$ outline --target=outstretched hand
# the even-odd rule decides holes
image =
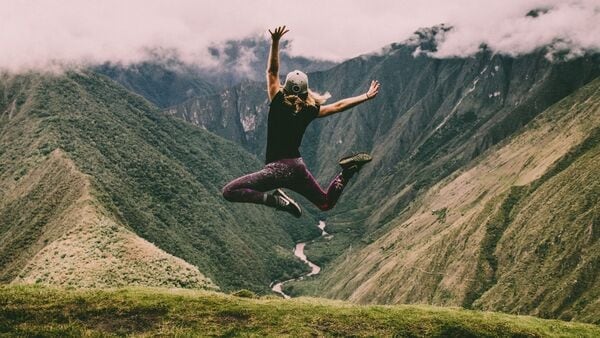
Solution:
[[[375,97],[378,93],[380,88],[380,84],[377,80],[373,80],[371,83],[370,87],[366,94],[367,98],[367,99],[371,99]]]
[[[286,26],[279,26],[272,32],[270,29],[268,30],[271,35],[272,40],[275,41],[277,41],[286,33],[290,31],[286,29]]]

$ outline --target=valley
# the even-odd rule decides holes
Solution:
[[[259,296],[321,297],[368,305],[427,304],[599,324],[599,195],[600,59],[596,53],[563,60],[548,60],[544,49],[516,57],[483,51],[469,58],[437,59],[417,52],[432,48],[434,32],[335,64],[324,62],[309,75],[312,89],[333,94],[332,101],[362,93],[373,78],[383,83],[377,99],[335,116],[315,120],[307,130],[301,150],[307,164],[323,186],[339,171],[337,159],[355,151],[368,151],[374,158],[349,184],[335,209],[323,213],[298,194],[290,193],[306,210],[301,220],[262,206],[229,203],[220,196],[223,185],[233,178],[262,168],[268,107],[264,81],[256,78],[212,78],[195,68],[179,74],[172,65],[144,64],[128,69],[108,66],[59,74],[1,74],[0,85],[0,280],[6,284],[34,284],[74,288],[150,287],[218,290],[225,293],[246,292]],[[296,59],[292,65],[309,61]]]
[[[314,276],[320,273],[321,268],[312,262],[308,260],[304,252],[305,247],[307,243],[302,241],[301,243],[297,243],[294,249],[294,255],[310,267],[311,271],[304,276],[292,279],[279,282],[275,282],[271,283],[270,287],[275,293],[279,294],[284,298],[289,300],[290,296],[283,292],[283,286],[287,283],[297,280],[303,280],[304,277]],[[321,235],[322,237],[329,236],[325,230],[326,225],[324,221],[319,221],[318,228],[322,231]],[[330,239],[331,237],[327,238]]]

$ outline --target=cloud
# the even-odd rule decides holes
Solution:
[[[446,35],[438,46],[438,51],[432,55],[439,57],[457,56],[462,57],[470,55],[478,51],[481,44],[494,51],[505,54],[514,55],[524,54],[543,46],[548,46],[549,52],[561,52],[565,51],[573,55],[580,55],[587,51],[596,52],[600,51],[600,1],[533,1],[527,6],[515,6],[516,11],[510,8],[493,8],[493,12],[489,11],[488,15],[470,18],[464,17],[456,21],[454,28]]]
[[[185,61],[202,66],[209,66],[216,62],[207,49],[222,41],[259,35],[268,37],[267,29],[286,23],[291,30],[285,38],[292,40],[290,50],[292,54],[335,60],[341,60],[377,50],[390,43],[406,40],[417,28],[445,23],[454,27],[439,44],[436,56],[441,57],[470,55],[476,52],[482,43],[501,53],[514,54],[526,53],[544,45],[551,44],[558,49],[569,49],[577,53],[600,50],[600,6],[597,0],[456,0],[452,1],[432,0],[413,1],[377,0],[355,2],[341,0],[290,2],[270,0],[256,1],[223,1],[93,0],[86,1],[74,0],[5,0],[2,5],[4,17],[0,21],[0,68],[12,70],[43,69],[56,66],[97,64],[108,61],[125,64],[138,62],[162,51],[176,54]],[[548,9],[536,18],[524,15],[534,9]]]

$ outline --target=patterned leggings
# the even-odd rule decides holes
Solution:
[[[261,204],[266,204],[266,197],[265,192],[279,188],[287,188],[301,194],[323,211],[330,210],[334,206],[341,194],[349,178],[339,174],[333,179],[328,188],[327,192],[323,191],[304,163],[303,159],[301,157],[292,159],[284,159],[269,163],[261,170],[238,178],[228,183],[223,189],[223,195],[226,200],[233,202],[241,202]]]

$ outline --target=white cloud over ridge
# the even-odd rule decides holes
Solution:
[[[4,0],[2,6],[4,15],[0,23],[0,68],[12,70],[44,69],[52,66],[99,64],[108,61],[126,64],[140,61],[149,58],[148,50],[174,50],[184,61],[208,67],[215,61],[208,53],[207,47],[217,42],[260,34],[268,36],[267,29],[282,24],[287,24],[291,30],[285,37],[292,40],[292,54],[335,60],[340,60],[377,50],[387,44],[406,40],[416,29],[444,23],[453,27],[439,43],[435,57],[469,56],[477,52],[483,43],[496,52],[513,55],[527,53],[542,46],[551,45],[557,49],[569,49],[575,56],[588,51],[600,52],[600,0],[453,0],[396,1],[392,0],[348,1],[341,0],[290,2],[269,0],[259,1],[212,1],[106,0],[102,1],[56,0],[37,1],[27,0]],[[548,9],[546,13],[535,18],[524,15],[532,9]]]
[[[543,46],[549,46],[549,51],[567,51],[571,55],[580,55],[587,51],[596,52],[600,51],[600,1],[538,1],[533,8],[543,10],[536,16],[524,16],[527,11],[508,13],[504,16],[494,17],[494,21],[488,23],[484,20],[473,20],[465,23],[459,22],[453,31],[440,45],[438,50],[434,55],[438,57],[459,56],[467,56],[477,52],[480,43],[484,44],[490,49],[504,54],[515,55],[524,54]]]

